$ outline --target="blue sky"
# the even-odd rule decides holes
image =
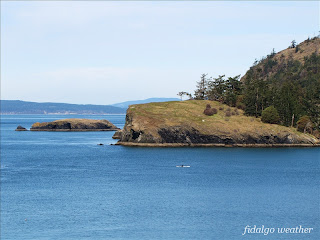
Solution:
[[[137,2],[129,1],[118,2],[104,1],[91,2],[87,1],[74,2],[70,1],[1,2],[1,98],[43,102],[54,102],[106,104],[152,97],[175,97],[179,91],[193,92],[196,82],[202,73],[207,73],[214,77],[224,74],[228,76],[243,75],[255,60],[270,53],[273,47],[277,52],[287,47],[293,39],[300,42],[319,33],[319,1],[308,2],[302,1],[295,2],[285,1],[281,2],[271,1],[262,2],[254,1],[247,2],[225,1],[218,2],[212,1],[182,1],[178,2],[144,1]]]

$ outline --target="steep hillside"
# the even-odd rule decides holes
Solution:
[[[244,105],[246,114],[253,116],[260,116],[263,110],[267,107],[273,105],[278,111],[280,116],[281,124],[289,127],[292,123],[295,125],[301,116],[306,115],[310,117],[316,129],[319,130],[320,118],[320,39],[317,37],[308,40],[277,53],[272,53],[254,64],[241,79],[243,89],[241,98]]]
[[[320,38],[315,38],[311,39],[308,39],[299,44],[295,47],[290,47],[277,53],[274,57],[275,60],[277,60],[281,61],[281,58],[284,58],[284,60],[290,60],[290,58],[295,61],[296,60],[302,62],[304,62],[306,57],[307,57],[311,56],[314,52],[317,56],[318,55],[320,54],[320,47],[319,49],[320,43]]]
[[[276,74],[280,71],[282,71],[290,69],[290,64],[295,63],[298,65],[303,66],[307,59],[308,59],[313,55],[320,56],[320,38],[314,38],[312,39],[308,39],[299,44],[294,47],[289,47],[277,53],[272,53],[266,57],[262,58],[261,60],[256,62],[251,68],[248,73],[250,73],[250,70],[254,68],[256,70],[260,69],[260,76],[266,78],[272,76]],[[242,82],[248,77],[246,73],[241,79]],[[306,71],[311,69],[300,69]]]

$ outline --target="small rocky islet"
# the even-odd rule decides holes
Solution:
[[[58,120],[50,122],[41,122],[43,123],[37,122],[35,123],[31,126],[30,131],[116,131],[120,129],[117,127],[109,121],[107,120],[80,119],[73,118],[71,119],[66,119]]]
[[[14,130],[17,131],[28,131],[28,130],[20,125]]]

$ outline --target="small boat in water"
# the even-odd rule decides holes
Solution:
[[[178,165],[175,167],[187,167],[187,168],[191,166],[187,165]]]

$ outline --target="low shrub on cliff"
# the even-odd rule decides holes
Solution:
[[[245,104],[243,103],[237,103],[236,106],[239,110],[240,109],[244,110],[245,108]]]
[[[262,113],[261,118],[262,122],[267,123],[275,124],[279,123],[280,119],[280,117],[278,113],[277,109],[272,106],[270,106],[263,110]]]
[[[211,115],[217,114],[218,110],[215,108],[211,108],[211,105],[209,104],[207,104],[206,108],[203,113],[208,116],[213,116]]]

